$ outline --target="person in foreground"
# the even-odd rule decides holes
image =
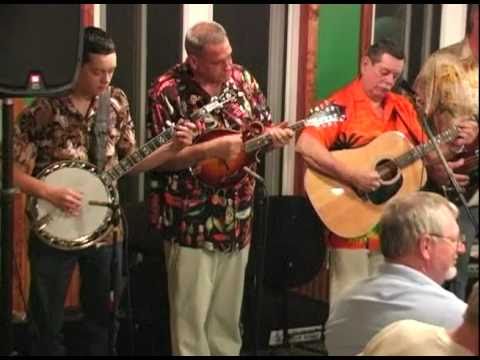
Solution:
[[[37,98],[32,104],[21,113],[15,125],[14,142],[14,183],[26,194],[47,201],[60,210],[58,215],[65,218],[78,216],[89,209],[85,203],[85,195],[74,188],[75,179],[62,179],[62,182],[70,180],[70,186],[43,181],[36,178],[44,169],[57,162],[67,160],[81,160],[97,165],[97,160],[103,158],[104,169],[111,169],[120,160],[134,151],[136,145],[134,127],[130,114],[128,99],[122,90],[109,85],[117,65],[116,49],[113,40],[101,29],[87,26],[84,33],[84,50],[79,76],[72,89],[63,96]],[[111,267],[114,237],[117,237],[117,258],[121,259],[123,232],[121,224],[114,228],[92,246],[83,249],[67,250],[52,247],[44,242],[32,231],[30,235],[29,252],[31,280],[29,298],[29,318],[33,332],[31,355],[64,355],[66,350],[63,344],[61,333],[64,319],[64,304],[68,286],[75,266],[78,262],[81,277],[80,300],[81,310],[84,315],[80,348],[85,355],[107,355],[115,352],[113,345],[109,347],[109,336],[114,336],[111,312],[111,292],[112,288]],[[177,130],[173,141],[159,148],[131,171],[141,171],[165,161],[180,149],[192,143],[192,127],[181,125]],[[93,146],[95,138],[93,129],[99,121],[100,96],[109,91],[103,116],[106,129],[105,146]]]
[[[478,356],[479,354],[479,295],[478,282],[476,282],[472,289],[468,300],[468,304],[462,324],[450,331],[442,327],[428,324],[414,320],[402,320],[393,323],[382,330],[370,341],[360,355],[366,356]]]
[[[151,173],[152,183],[159,184],[149,194],[150,215],[153,225],[164,232],[170,311],[170,322],[172,353],[176,355],[239,355],[241,344],[240,317],[244,286],[245,271],[251,242],[255,178],[248,175],[231,184],[212,185],[204,183],[196,174],[197,164],[205,160],[216,158],[223,162],[233,159],[243,151],[242,131],[247,129],[255,122],[263,125],[272,138],[274,147],[281,147],[293,138],[293,132],[280,126],[272,126],[270,110],[255,78],[245,68],[232,62],[232,48],[224,28],[216,22],[201,22],[188,29],[185,40],[187,59],[156,79],[149,91],[149,115],[150,135],[154,136],[163,130],[169,122],[176,123],[184,118],[193,120],[202,134],[218,129],[232,129],[238,132],[198,142],[181,151],[171,160],[158,167],[159,171],[171,171],[166,175]],[[211,101],[214,96],[221,98],[227,92],[234,93],[233,101],[197,120],[193,114]]]
[[[333,306],[326,325],[326,345],[329,355],[355,355],[361,352],[369,340],[385,326],[402,319],[410,319],[451,329],[460,325],[467,305],[452,293],[443,288],[442,284],[456,275],[456,260],[465,250],[463,238],[456,220],[458,210],[456,206],[440,195],[430,192],[419,191],[392,200],[388,203],[379,223],[381,248],[385,263],[380,266],[378,274],[359,282],[351,289]]]

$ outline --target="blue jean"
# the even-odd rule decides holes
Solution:
[[[457,275],[447,286],[449,290],[462,300],[466,301],[466,293],[469,277],[468,270],[471,248],[475,238],[478,233],[478,228],[476,229],[473,225],[464,207],[459,205],[460,214],[458,219],[460,230],[465,236],[466,242],[466,251],[457,260]],[[478,206],[474,206],[469,208],[478,225]]]
[[[65,350],[62,340],[62,330],[64,319],[64,304],[67,288],[76,263],[78,262],[81,280],[80,295],[80,304],[84,315],[81,340],[85,342],[82,347],[86,355],[109,355],[109,332],[111,328],[112,320],[110,289],[112,288],[111,273],[111,266],[113,246],[106,246],[97,248],[93,246],[83,250],[67,251],[58,250],[43,243],[31,234],[29,251],[31,279],[29,305],[31,324],[33,332],[32,347],[31,351],[32,355],[65,355]],[[121,243],[117,246],[118,264],[121,258]],[[118,277],[120,266],[115,270]]]

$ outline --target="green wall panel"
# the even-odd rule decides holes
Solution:
[[[358,73],[360,38],[361,4],[321,4],[319,8],[318,33],[317,40],[317,57],[315,83],[315,99],[322,99],[328,96],[333,91],[341,87],[351,81]]]

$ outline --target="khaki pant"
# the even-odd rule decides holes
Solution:
[[[383,255],[378,251],[370,251],[366,249],[329,249],[330,255],[330,272],[329,299],[330,305],[334,304],[342,295],[345,292],[362,280],[378,273],[378,268],[384,261]]]
[[[245,270],[248,260],[249,246],[237,252],[229,253],[183,247],[174,244],[166,243],[165,250],[170,308],[170,324],[172,348],[172,355],[239,355],[241,344],[241,336],[239,323],[243,297]]]

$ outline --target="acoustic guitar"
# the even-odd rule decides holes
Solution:
[[[309,199],[317,213],[328,229],[339,236],[347,238],[353,238],[361,236],[369,232],[378,222],[388,200],[416,191],[425,185],[427,178],[426,170],[422,160],[424,156],[436,147],[431,141],[414,147],[407,138],[401,132],[391,131],[381,135],[363,147],[336,151],[331,151],[332,156],[339,161],[361,170],[375,170],[381,175],[382,185],[373,192],[363,193],[341,182],[308,168],[305,173],[304,186]],[[457,136],[458,132],[457,128],[451,128],[440,134],[433,139],[436,143],[441,143],[451,141]]]
[[[255,121],[244,134],[244,149],[238,156],[227,161],[217,158],[212,158],[201,161],[195,167],[191,168],[192,174],[197,177],[206,185],[214,187],[229,187],[241,181],[248,173],[249,168],[256,160],[258,163],[260,153],[272,144],[272,138],[270,134],[264,132],[263,125]],[[296,132],[307,126],[325,127],[344,120],[345,116],[344,107],[330,103],[322,108],[316,107],[310,111],[310,116],[287,127]],[[241,133],[238,131],[227,129],[214,129],[196,138],[196,143],[208,141],[224,136]]]

